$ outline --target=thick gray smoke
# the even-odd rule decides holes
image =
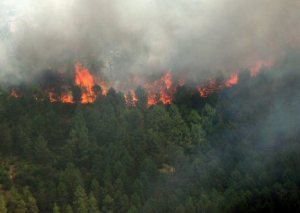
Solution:
[[[281,57],[291,48],[300,48],[300,0],[254,0],[250,1],[228,0],[128,0],[124,1],[116,0],[42,0],[2,0],[0,4],[0,77],[2,81],[15,80],[27,78],[32,79],[34,75],[50,67],[64,71],[70,71],[76,62],[81,62],[93,68],[94,72],[102,73],[108,78],[121,79],[129,73],[151,74],[155,72],[160,72],[170,69],[176,72],[186,72],[190,75],[211,75],[213,71],[232,71],[251,66],[258,60],[275,60]]]

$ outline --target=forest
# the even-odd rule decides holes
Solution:
[[[289,57],[267,71],[263,70],[253,79],[247,71],[241,72],[239,84],[216,92],[207,97],[202,97],[196,92],[191,92],[186,86],[178,87],[172,104],[147,106],[147,93],[141,88],[137,88],[136,93],[139,99],[135,107],[126,105],[123,94],[111,88],[106,96],[99,96],[93,104],[74,104],[52,103],[47,99],[38,101],[31,97],[14,98],[10,95],[10,91],[3,86],[0,90],[0,213],[48,213],[153,212],[189,212],[300,212],[300,206],[300,71],[299,57]],[[23,89],[30,90],[39,90],[28,85]]]

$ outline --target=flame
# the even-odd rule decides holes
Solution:
[[[172,86],[173,84],[172,74],[169,70],[165,75],[160,78],[160,79],[150,83],[147,83],[142,87],[147,91],[148,95],[148,105],[151,106],[156,104],[160,101],[165,104],[171,104],[172,102],[172,97],[175,92],[175,91]]]
[[[110,87],[108,83],[104,81],[100,80],[98,84],[101,86],[101,93],[103,96],[107,96],[108,92]]]
[[[16,90],[12,90],[10,94],[11,96],[17,98],[21,98],[21,96]]]
[[[55,93],[51,92],[49,92],[49,99],[51,103],[55,103],[59,101],[57,99]]]
[[[216,81],[217,80],[211,79],[208,85],[203,87],[201,86],[197,86],[197,88],[199,92],[201,97],[207,97],[212,94],[212,93],[221,89],[222,89],[223,86]]]
[[[167,90],[169,90],[171,87],[173,83],[172,80],[172,75],[170,71],[169,71],[162,77],[162,81],[163,81],[165,85]]]
[[[61,97],[61,99],[62,103],[66,103],[70,104],[74,103],[73,96],[71,92],[70,92],[63,94]]]
[[[225,85],[227,86],[225,87],[231,87],[237,84],[238,84],[239,80],[239,76],[236,72],[235,74],[232,74],[230,78],[226,81]]]
[[[239,83],[239,77],[238,73],[235,73],[231,75],[229,79],[228,79],[223,83],[218,82],[215,80],[210,80],[209,84],[207,86],[203,87],[202,87],[198,85],[197,88],[201,97],[207,97],[213,93],[214,92],[219,91],[225,88],[231,87]]]
[[[186,84],[186,80],[182,78],[175,82],[171,71],[167,71],[160,79],[143,84],[142,85],[148,96],[147,102],[149,107],[157,104],[160,102],[164,104],[170,104],[173,102],[173,98],[178,86],[182,86]],[[95,78],[91,73],[88,68],[84,67],[80,62],[75,65],[75,77],[74,84],[81,88],[81,103],[84,104],[94,103],[98,94],[97,90],[95,86],[100,85],[101,87],[101,95],[106,96],[108,93],[111,84],[101,79]],[[197,89],[201,97],[207,97],[214,92],[219,91],[225,88],[231,87],[239,83],[239,73],[237,72],[230,76],[227,80],[221,82],[211,78],[206,85],[197,85]],[[51,103],[58,103],[58,102],[71,104],[75,103],[72,91],[70,91],[70,85],[62,85],[63,90],[65,91],[60,97],[49,89],[49,99]],[[136,84],[142,82],[138,75],[132,77],[131,87],[126,91],[123,90],[125,103],[129,106],[136,106],[138,101],[137,94],[133,88]],[[274,64],[270,61],[264,61],[260,60],[250,70],[252,77],[256,77],[262,68],[265,67],[270,68]],[[20,98],[21,96],[16,90],[12,90],[10,95],[16,98]]]
[[[138,101],[138,98],[135,91],[134,90],[130,90],[124,94],[124,96],[125,102],[127,106],[136,106]]]
[[[81,103],[85,104],[94,102],[96,98],[96,95],[93,89],[95,85],[95,81],[92,75],[88,69],[83,66],[79,63],[77,63],[75,67],[75,84],[81,88],[82,90]]]
[[[270,68],[273,66],[273,62],[271,61],[258,61],[250,70],[251,77],[256,77],[260,71],[263,67]]]

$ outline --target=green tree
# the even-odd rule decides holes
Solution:
[[[137,100],[138,98],[137,107],[138,107],[144,110],[147,109],[148,103],[148,98],[147,94],[143,88],[142,87],[138,87],[136,90]]]
[[[28,197],[27,207],[27,211],[31,213],[38,213],[39,211],[36,203],[36,199],[32,196]]]
[[[98,207],[97,201],[93,193],[92,192],[89,194],[88,203],[88,213],[100,213],[100,211]]]
[[[33,213],[38,213],[39,211],[37,205],[36,200],[30,191],[28,187],[27,187],[23,190],[23,195],[25,203],[26,201],[27,210],[28,212]]]
[[[73,204],[75,213],[88,213],[88,198],[85,191],[83,187],[79,186],[78,186],[76,190]]]
[[[71,205],[68,204],[66,207],[66,208],[65,212],[68,213],[73,213],[73,209],[72,209]]]
[[[103,208],[102,208],[104,212],[109,212],[113,210],[113,205],[114,201],[112,197],[110,195],[106,195],[103,201]]]
[[[47,142],[44,138],[43,136],[39,135],[36,140],[35,139],[31,147],[32,156],[35,161],[39,163],[50,163],[51,155],[51,153],[48,147]]]
[[[64,206],[65,204],[70,202],[70,199],[68,191],[66,185],[62,182],[60,182],[57,187],[56,191],[57,195],[56,194],[58,204],[61,206]]]
[[[13,141],[12,138],[11,134],[10,129],[7,124],[4,124],[0,125],[0,149],[3,155],[4,154],[10,154],[12,150]]]
[[[94,178],[91,183],[91,185],[90,189],[93,194],[98,198],[101,196],[101,188],[98,181]]]
[[[53,213],[60,213],[60,209],[55,202],[53,209]]]
[[[3,194],[1,190],[0,192],[0,212],[3,213],[7,213],[7,211],[6,202]]]
[[[8,212],[22,213],[26,213],[27,209],[26,203],[22,197],[22,196],[14,187],[10,190],[11,194],[9,202],[9,207]]]

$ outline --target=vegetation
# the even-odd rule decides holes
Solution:
[[[245,73],[240,77],[241,84],[205,98],[189,92],[183,87],[178,89],[174,104],[165,106],[161,104],[147,108],[145,92],[138,88],[139,102],[136,107],[128,107],[124,102],[123,95],[111,90],[107,97],[99,97],[95,104],[88,105],[74,104],[52,104],[48,101],[37,101],[32,98],[15,98],[3,89],[0,96],[0,212],[32,213],[36,212],[75,213],[118,212],[257,212],[300,212],[300,176],[299,85],[300,76],[290,68],[289,79],[283,74],[277,75],[265,71],[253,80]]]

